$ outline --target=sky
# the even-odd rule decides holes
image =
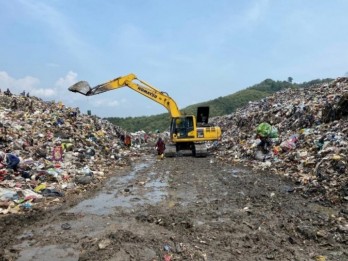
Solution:
[[[164,107],[127,87],[88,97],[68,91],[68,87],[81,80],[87,81],[92,87],[118,77],[133,73],[140,79],[169,94],[176,102],[179,108],[232,94],[267,79],[283,81],[292,76],[294,82],[300,83],[316,79],[335,78],[348,75],[348,1],[344,0],[290,0],[209,0],[178,0],[174,1],[152,0],[0,0],[0,89],[4,92],[8,87],[14,95],[25,91],[46,101],[62,102],[69,107],[79,107],[82,113],[89,112],[100,117],[129,117],[154,115],[167,112]]]

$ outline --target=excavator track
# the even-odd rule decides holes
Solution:
[[[208,155],[208,151],[206,145],[207,144],[201,143],[197,144],[195,144],[195,151],[194,156],[199,157],[206,157]]]
[[[173,157],[177,156],[177,153],[175,144],[168,144],[166,147],[164,155],[166,156],[164,157]]]
[[[192,155],[196,157],[205,157],[208,155],[208,151],[205,143],[195,143],[193,149],[191,150],[183,149],[181,148],[178,152],[177,147],[175,144],[168,144],[166,147],[165,154],[164,152],[165,157],[171,157]]]

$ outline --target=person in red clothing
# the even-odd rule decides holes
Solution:
[[[125,146],[129,148],[131,145],[131,139],[130,135],[127,134],[125,137],[125,138],[124,142]]]
[[[156,148],[158,155],[158,156],[163,157],[164,152],[166,147],[165,148],[165,144],[162,138],[160,136],[156,144]]]

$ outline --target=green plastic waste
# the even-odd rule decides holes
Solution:
[[[270,125],[269,123],[264,122],[260,124],[259,124],[257,128],[257,135],[258,133],[261,137],[278,138],[278,131],[276,127]]]

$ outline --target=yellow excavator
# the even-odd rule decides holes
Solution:
[[[209,112],[209,107],[198,107],[197,118],[193,115],[182,115],[175,101],[165,92],[159,90],[147,83],[139,79],[133,74],[119,77],[91,88],[87,81],[81,81],[69,87],[69,91],[81,93],[86,96],[90,96],[117,89],[123,87],[128,87],[165,107],[168,111],[171,117],[170,132],[170,139],[171,143],[166,145],[165,156],[176,156],[180,151],[191,150],[193,156],[202,157],[207,156],[207,148],[205,142],[220,140],[221,136],[221,129],[217,126],[211,126],[208,124]]]

